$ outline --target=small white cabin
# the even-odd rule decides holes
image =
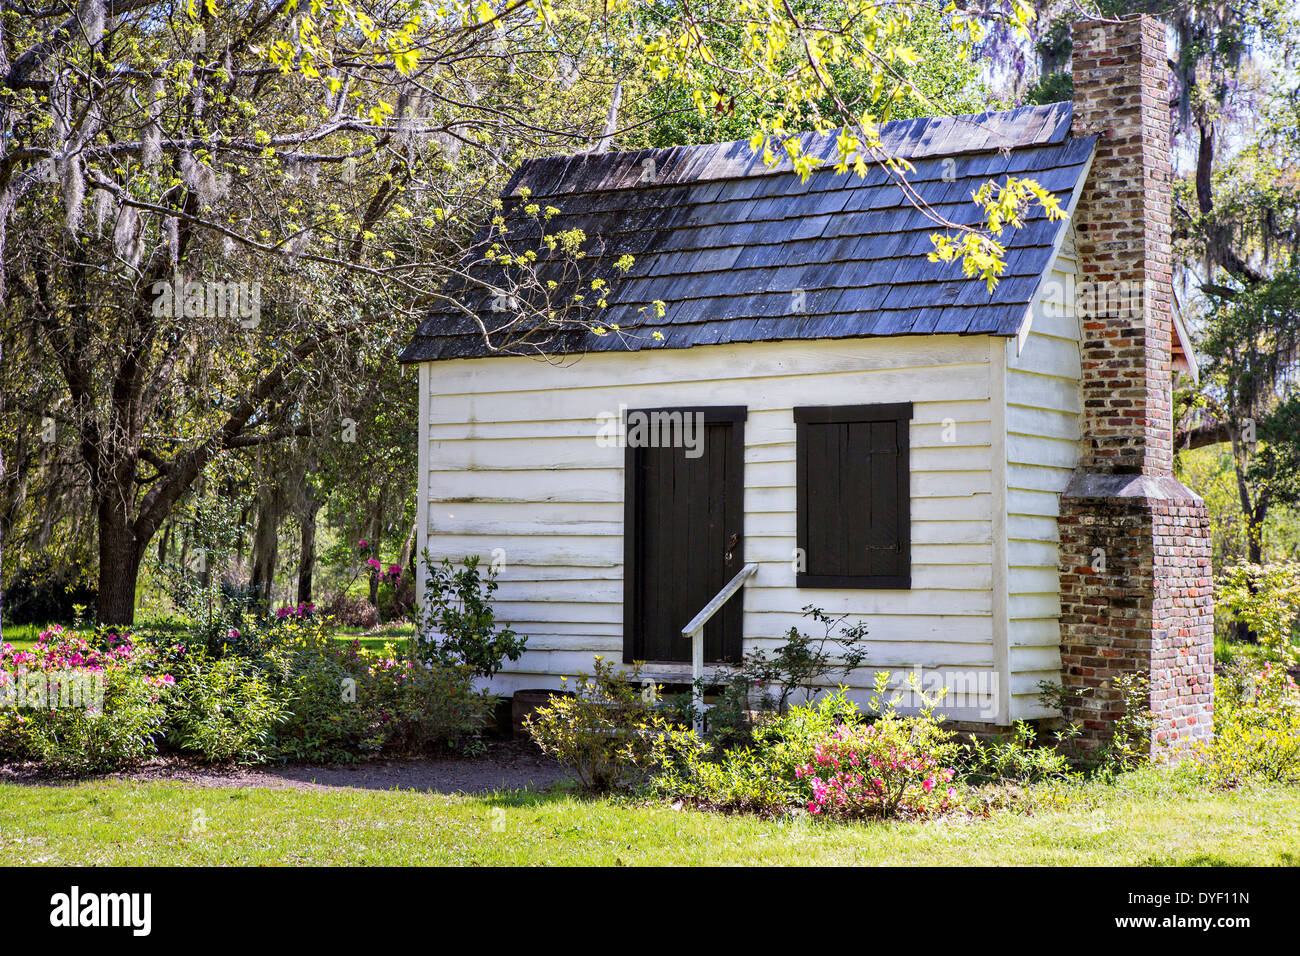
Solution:
[[[748,562],[758,570],[705,628],[706,665],[725,665],[752,649],[779,643],[791,627],[815,632],[801,609],[811,605],[869,626],[867,662],[846,680],[861,700],[880,669],[950,688],[944,710],[952,719],[998,725],[1053,714],[1039,700],[1039,683],[1061,679],[1057,507],[1080,456],[1082,402],[1076,258],[1072,224],[1035,217],[1008,239],[1007,270],[995,291],[925,257],[933,225],[879,169],[864,178],[822,170],[805,182],[787,168],[767,169],[740,143],[540,160],[522,166],[504,195],[513,242],[529,242],[524,200],[559,209],[546,230],[583,228],[598,266],[630,254],[633,267],[611,279],[603,336],[577,329],[525,347],[498,346],[491,333],[510,319],[484,291],[461,290],[473,320],[449,308],[427,318],[402,357],[420,370],[419,545],[435,559],[477,555],[500,566],[497,616],[529,639],[523,656],[493,680],[499,692],[557,686],[600,656],[645,662],[644,673],[669,683],[689,681],[691,647],[681,628]],[[915,165],[908,182],[943,215],[977,220],[970,193],[990,177],[1033,176],[1072,211],[1088,174],[1096,140],[1069,136],[1070,106],[1062,104],[994,114],[887,124],[886,145]]]

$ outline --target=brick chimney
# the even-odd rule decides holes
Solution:
[[[1099,136],[1095,158],[1074,218],[1080,272],[1076,303],[1082,331],[1083,444],[1079,466],[1061,500],[1060,543],[1063,716],[1083,727],[1083,746],[1103,746],[1124,708],[1115,680],[1126,673],[1147,677],[1150,707],[1154,713],[1153,750],[1173,744],[1174,752],[1212,732],[1213,612],[1208,521],[1203,502],[1173,477],[1171,341],[1173,334],[1171,266],[1172,187],[1168,72],[1163,24],[1148,16],[1114,22],[1079,21],[1072,27],[1073,136]]]

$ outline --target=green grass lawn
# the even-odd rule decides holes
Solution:
[[[569,793],[513,793],[478,798],[396,791],[231,789],[194,787],[178,783],[93,782],[50,786],[0,785],[0,850],[10,864],[189,865],[244,864],[651,864],[1300,865],[1300,790],[1256,790],[1224,794],[1189,793],[1154,772],[1135,775],[1117,786],[1091,784],[1082,806],[1032,815],[1000,813],[989,818],[849,826],[719,815],[616,800],[587,800]]]
[[[25,624],[19,625],[5,624],[0,642],[12,644],[18,650],[30,650],[42,631],[50,625],[44,624]]]
[[[1260,645],[1232,640],[1222,633],[1216,633],[1215,638],[1215,662],[1222,664],[1228,664],[1239,661],[1255,667],[1261,667],[1271,659],[1266,649]],[[1300,653],[1300,638],[1293,642],[1296,650]]]
[[[382,650],[384,646],[390,644],[400,649],[404,646],[404,642],[414,634],[396,633],[387,633],[379,636],[367,635],[361,631],[353,631],[344,630],[334,632],[330,636],[337,640],[349,641],[357,640],[363,649],[375,651]]]

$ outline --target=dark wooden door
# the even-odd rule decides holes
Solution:
[[[683,446],[631,447],[632,430],[626,455],[624,661],[689,662],[691,645],[680,631],[743,566],[743,435],[745,408],[731,406],[672,409],[687,414],[702,414],[702,440],[694,450]],[[711,662],[739,662],[742,648],[742,593],[733,597],[705,627],[705,659]],[[651,410],[629,411],[630,418]]]

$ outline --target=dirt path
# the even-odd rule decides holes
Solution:
[[[329,789],[410,790],[425,792],[469,794],[529,788],[540,791],[570,778],[559,765],[538,753],[534,747],[517,742],[495,742],[482,756],[394,761],[372,761],[349,765],[275,765],[253,768],[219,768],[177,759],[157,759],[131,771],[96,776],[89,779],[115,779],[145,781],[174,781],[206,787],[264,787],[282,789]],[[0,782],[39,785],[52,785],[75,782],[67,778],[53,778],[30,766],[0,766]]]

